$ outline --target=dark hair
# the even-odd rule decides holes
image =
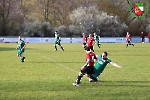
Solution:
[[[90,51],[90,47],[86,46],[88,47],[85,47],[85,50]]]
[[[102,53],[105,53],[106,57],[108,54],[105,50],[105,52]]]

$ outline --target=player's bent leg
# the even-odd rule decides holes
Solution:
[[[23,51],[20,55],[20,58],[21,62],[24,62],[25,57],[23,57]]]
[[[126,43],[126,49],[128,47],[128,43]]]
[[[86,67],[84,68],[82,68],[78,75],[76,79],[76,82],[72,84],[75,86],[79,86],[79,85],[81,82],[82,77],[84,76],[86,71]]]
[[[22,50],[18,50],[17,56],[20,57],[21,62],[24,62],[22,54],[23,54],[23,51]]]
[[[55,43],[54,46],[54,51],[57,51],[57,47]]]
[[[98,48],[100,48],[100,44],[99,43],[97,44]]]
[[[56,44],[58,44],[63,51],[64,51],[64,48],[62,46],[60,41]]]
[[[79,74],[76,80],[76,83],[79,84],[80,84],[81,80],[82,76],[83,78],[84,73],[80,72],[79,73]]]
[[[98,46],[100,49],[100,42],[98,40]]]
[[[64,49],[62,45],[60,44],[59,43],[60,48],[64,51]]]
[[[25,60],[25,57],[23,56],[24,52],[22,52],[22,62],[26,61]]]
[[[84,41],[83,46],[84,49],[86,47],[86,43]]]
[[[76,82],[72,84],[75,86],[79,86],[80,82],[81,84],[81,79],[83,76],[83,75],[80,71],[79,74],[76,79]]]

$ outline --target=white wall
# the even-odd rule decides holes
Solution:
[[[32,43],[53,43],[55,39],[50,37],[45,38],[47,37],[22,37],[22,38],[25,42]],[[101,37],[101,38],[100,42],[105,43],[103,42],[108,43],[124,43],[126,42],[126,38],[124,37]],[[68,38],[62,37],[61,40],[62,43],[82,43],[82,37],[80,38]],[[9,43],[14,43],[18,41],[18,37],[0,37],[0,42]],[[141,42],[141,38],[139,37],[132,37],[131,42],[135,43],[139,43]],[[145,37],[145,42],[149,42],[149,41],[148,37]]]

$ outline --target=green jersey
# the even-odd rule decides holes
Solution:
[[[99,41],[99,39],[98,35],[95,35],[94,37],[95,41]]]
[[[18,43],[18,49],[21,50],[26,43],[22,40],[19,40]]]
[[[26,48],[22,49],[26,43],[22,40],[19,40],[18,43],[18,55],[22,55],[24,53],[25,49]]]
[[[99,76],[105,68],[107,64],[111,62],[112,61],[108,58],[104,59],[102,59],[102,55],[98,55],[97,59],[98,57],[98,59],[94,66],[94,70],[92,76],[96,77],[95,78]]]
[[[59,34],[55,34],[55,42],[58,42],[60,37],[60,35]]]

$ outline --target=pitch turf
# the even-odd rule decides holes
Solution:
[[[82,49],[82,44],[63,44],[65,51],[63,52],[58,46],[58,51],[54,52],[53,44],[27,44],[26,50],[24,54],[26,60],[23,64],[18,57],[16,57],[17,50],[15,48],[17,44],[13,43],[5,44],[1,43],[0,46],[0,100],[148,100],[150,97],[150,64],[149,66],[150,58],[150,43],[136,43],[134,47],[132,45],[125,49],[125,44],[121,43],[116,43],[112,44],[103,43],[100,49],[95,45],[95,53],[100,55],[103,51],[107,51],[109,53],[108,55],[109,59],[124,67],[121,69],[109,65],[108,64],[103,73],[100,77],[100,84],[98,85],[95,83],[90,83],[86,77],[83,76],[82,83],[79,87],[75,87],[71,84],[75,81],[77,75],[80,68],[85,62],[85,52],[83,48]]]

